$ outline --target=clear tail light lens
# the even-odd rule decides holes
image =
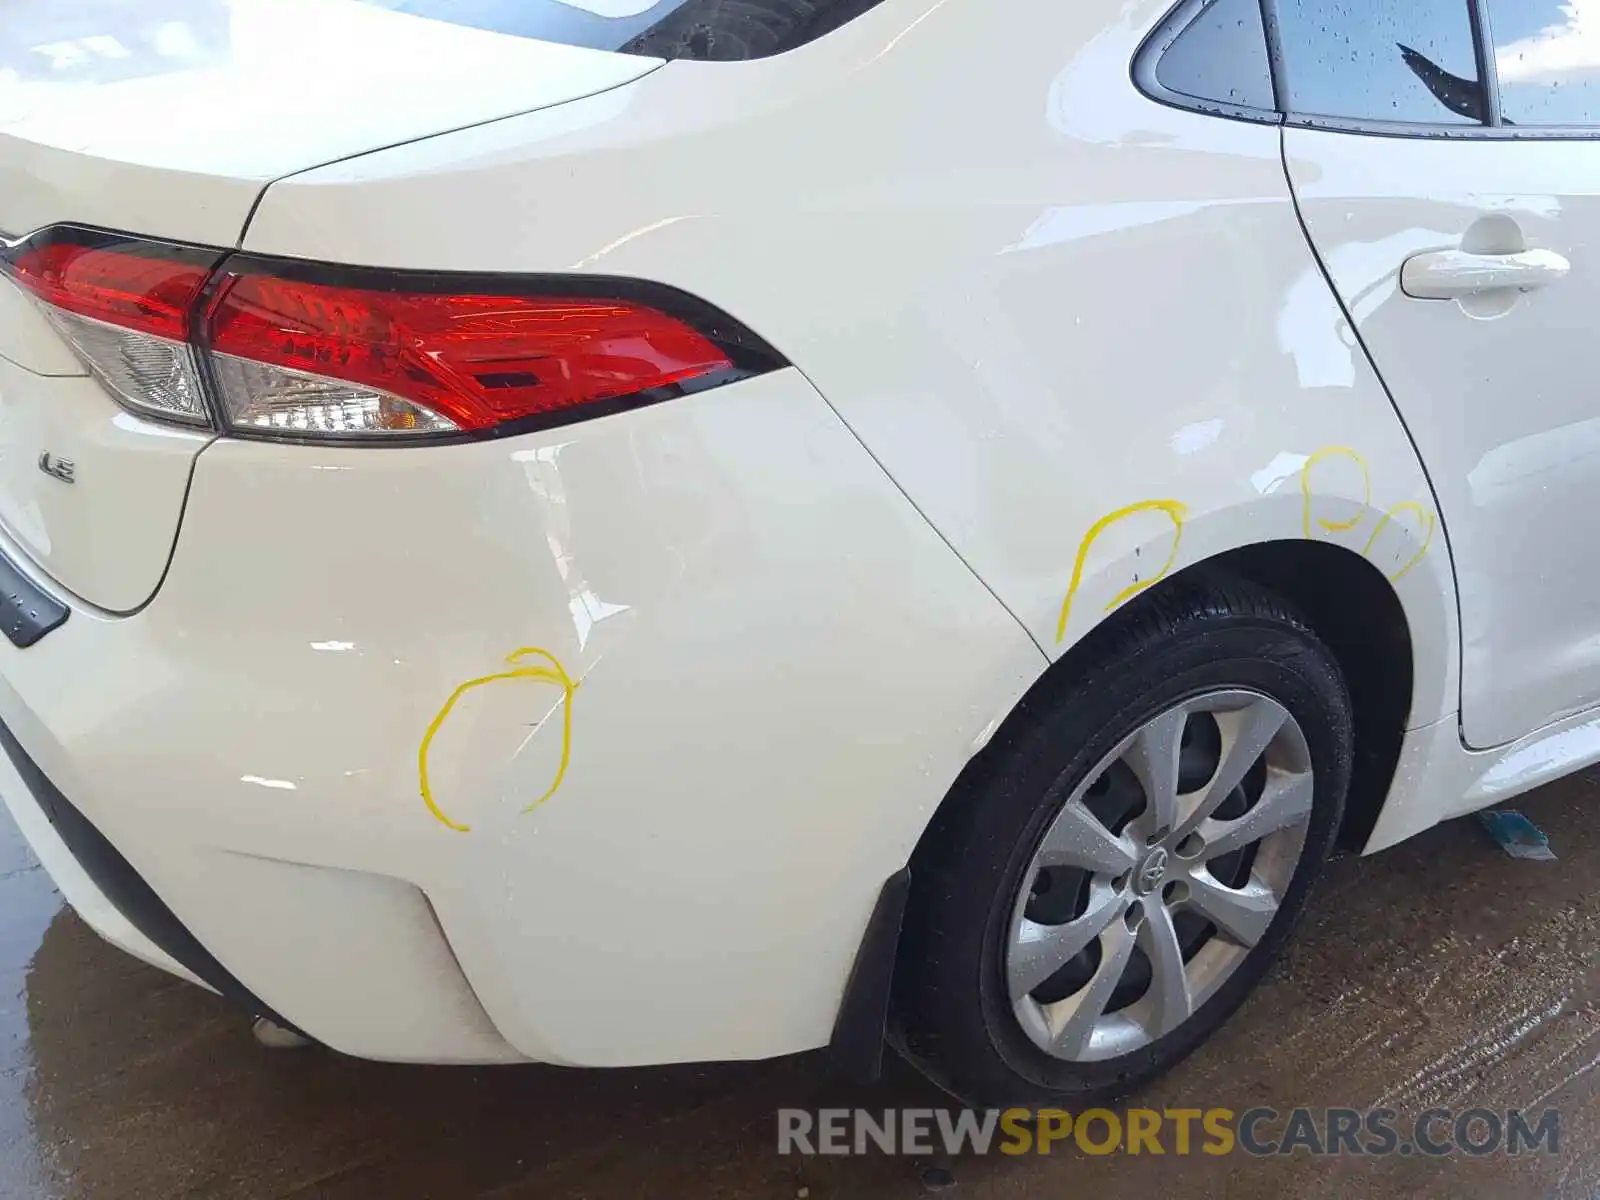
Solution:
[[[462,428],[447,417],[417,405],[387,391],[357,386],[350,382],[254,361],[229,354],[213,353],[211,361],[225,420],[232,427],[292,434],[335,434],[451,433]]]
[[[57,329],[108,390],[125,406],[149,415],[202,425],[210,424],[196,357],[191,346],[152,335],[135,333],[92,319],[46,310]]]
[[[772,348],[727,316],[672,288],[621,280],[418,275],[251,258],[60,228],[11,247],[0,260],[7,275],[32,293],[87,366],[119,401],[138,412],[191,423],[216,423],[243,435],[371,440],[424,436],[458,438],[509,433],[597,416],[705,388],[784,365]]]

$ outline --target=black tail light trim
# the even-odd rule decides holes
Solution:
[[[86,226],[63,224],[43,228],[23,238],[0,238],[0,265],[25,252],[60,243],[203,266],[209,274],[188,312],[188,343],[195,351],[213,429],[234,438],[321,445],[340,444],[377,448],[405,447],[493,440],[587,421],[699,393],[791,366],[789,360],[760,335],[716,306],[674,286],[630,277],[577,274],[417,271],[322,263],[160,240]],[[303,283],[367,289],[375,292],[547,296],[626,301],[654,309],[688,326],[719,348],[731,365],[682,382],[588,402],[479,429],[389,437],[327,433],[308,433],[230,424],[223,415],[218,384],[213,372],[208,313],[213,300],[231,277],[256,272]],[[142,418],[160,422],[177,419],[141,411]]]

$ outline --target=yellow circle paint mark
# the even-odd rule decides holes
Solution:
[[[452,820],[437,805],[432,794],[428,769],[428,754],[432,741],[461,698],[473,689],[500,681],[517,680],[554,684],[562,688],[563,726],[560,762],[553,782],[543,795],[524,809],[524,813],[530,812],[550,799],[561,786],[570,761],[573,696],[577,685],[556,658],[546,650],[528,647],[519,649],[507,657],[507,663],[515,669],[470,680],[457,687],[428,726],[419,747],[418,759],[420,794],[430,813],[445,826],[458,832],[470,832],[471,827]],[[530,655],[545,659],[549,666],[517,666]]]
[[[1187,507],[1179,501],[1168,499],[1158,499],[1138,502],[1116,510],[1102,517],[1091,526],[1080,544],[1068,590],[1060,613],[1057,642],[1064,640],[1072,605],[1082,580],[1088,554],[1093,544],[1105,530],[1120,521],[1142,512],[1157,511],[1165,513],[1173,522],[1174,534],[1170,554],[1160,570],[1147,579],[1134,582],[1117,594],[1107,606],[1109,612],[1134,595],[1158,582],[1167,575],[1177,560]]]
[[[1364,490],[1362,511],[1349,521],[1331,522],[1321,518],[1316,518],[1316,524],[1330,532],[1346,531],[1353,528],[1362,521],[1371,503],[1371,484],[1369,468],[1364,458],[1352,448],[1341,445],[1329,445],[1319,449],[1308,458],[1301,471],[1301,485],[1304,498],[1303,519],[1303,531],[1307,539],[1313,539],[1313,496],[1310,477],[1312,469],[1317,463],[1335,456],[1346,457],[1357,464],[1362,473]]]
[[[1403,511],[1411,511],[1417,514],[1425,531],[1421,548],[1393,575],[1389,577],[1391,582],[1397,582],[1423,558],[1430,546],[1437,523],[1436,515],[1416,501],[1408,500],[1395,504],[1379,520],[1363,551],[1363,555],[1370,558],[1371,552],[1384,527],[1392,521],[1397,514]]]

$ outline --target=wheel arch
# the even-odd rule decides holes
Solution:
[[[1304,540],[1259,543],[1228,552],[1200,565],[1199,569],[1239,576],[1280,595],[1299,611],[1339,661],[1351,698],[1355,727],[1356,752],[1340,837],[1343,847],[1359,850],[1368,841],[1388,796],[1400,755],[1414,696],[1416,667],[1411,628],[1402,602],[1387,577],[1363,557],[1337,544]]]
[[[939,836],[941,812],[970,790],[971,780],[982,774],[1013,723],[1066,687],[1149,605],[1196,580],[1219,575],[1246,580],[1279,595],[1297,610],[1336,656],[1350,691],[1356,730],[1356,757],[1339,844],[1357,851],[1366,844],[1388,798],[1417,690],[1417,654],[1406,606],[1392,581],[1363,555],[1335,542],[1286,539],[1240,545],[1194,562],[1160,580],[1094,626],[1048,666],[1007,715],[983,749],[973,756],[927,823],[910,860],[913,876],[926,843]]]
[[[894,937],[867,937],[841,1014],[866,1015],[870,1035],[861,1036],[859,1019],[841,1020],[834,1039],[835,1053],[852,1076],[865,1079],[877,1077],[877,1053],[860,1054],[860,1045],[876,1046],[886,1016],[890,1042],[909,1055],[888,997],[899,956],[900,919],[922,863],[949,825],[951,818],[1008,743],[1010,731],[1036,706],[1050,703],[1118,640],[1124,627],[1174,591],[1206,578],[1241,579],[1280,596],[1327,645],[1339,664],[1351,696],[1356,745],[1344,817],[1338,833],[1341,846],[1357,851],[1366,845],[1389,797],[1418,690],[1418,654],[1413,627],[1416,610],[1437,615],[1437,606],[1454,599],[1417,580],[1404,590],[1360,552],[1336,542],[1286,538],[1238,545],[1200,559],[1158,581],[1098,622],[1045,669],[1000,722],[989,741],[971,758],[924,826],[905,871],[890,880],[878,905],[889,920],[880,921],[876,912],[872,926],[892,925]],[[1448,674],[1433,687],[1453,685],[1453,674]],[[1410,616],[1403,591],[1411,594]]]

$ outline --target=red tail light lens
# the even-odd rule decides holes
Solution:
[[[677,290],[641,282],[580,277],[468,277],[325,267],[163,244],[60,226],[0,252],[0,270],[32,294],[85,363],[119,401],[141,412],[192,423],[219,423],[241,434],[377,438],[396,435],[467,436],[511,432],[597,416],[773,369],[784,362],[770,347],[726,315]]]
[[[691,326],[648,306],[627,300],[578,297],[384,291],[297,281],[267,274],[225,275],[207,315],[207,343],[214,354],[353,385],[349,396],[392,397],[447,420],[454,429],[474,431],[665,387],[733,368],[729,355]],[[271,425],[284,408],[302,404],[287,394],[275,401],[263,394],[258,371],[246,396],[225,381],[224,398],[232,422]]]
[[[47,241],[42,244],[25,244],[9,265],[10,276],[39,299],[58,310],[179,342],[188,339],[190,314],[218,255],[211,254],[200,260],[181,261],[121,248],[103,248],[64,241]]]

